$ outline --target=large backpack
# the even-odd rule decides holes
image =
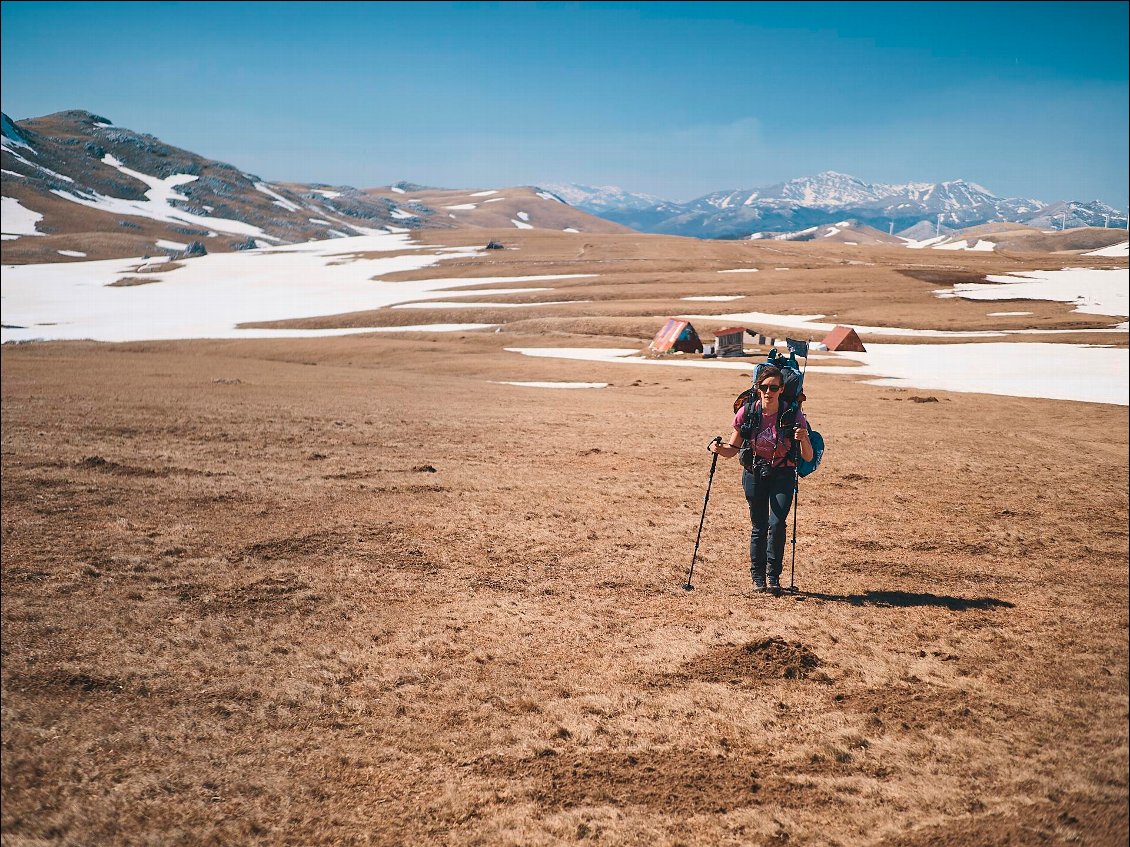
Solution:
[[[745,412],[740,433],[744,442],[738,456],[746,470],[751,469],[754,458],[751,439],[761,426],[761,412],[755,390],[761,370],[767,366],[775,366],[782,375],[782,391],[778,403],[777,432],[791,432],[794,428],[801,405],[806,398],[803,389],[803,372],[797,363],[795,351],[791,351],[788,357],[783,356],[775,348],[770,351],[765,362],[755,365],[751,386],[736,397],[733,406],[735,414],[744,406]],[[806,422],[813,451],[813,459],[807,462],[800,456],[799,445],[794,441],[789,457],[796,464],[799,477],[805,477],[815,471],[820,465],[824,451],[824,444],[821,434],[812,429],[811,422]]]

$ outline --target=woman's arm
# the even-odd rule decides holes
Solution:
[[[712,443],[710,447],[710,452],[716,453],[723,458],[730,458],[737,455],[743,440],[739,431],[735,429],[728,444]]]
[[[799,445],[801,456],[805,462],[813,460],[814,452],[809,437],[807,426],[797,426],[794,430],[793,438]]]

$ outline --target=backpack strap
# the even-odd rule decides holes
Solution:
[[[800,409],[800,400],[791,403],[785,408],[779,410],[777,423],[778,439],[783,432],[790,439],[791,443],[788,453],[788,459],[799,466],[800,462],[800,446],[792,434],[795,428]]]
[[[758,431],[761,417],[760,404],[756,402],[755,395],[752,391],[745,400],[743,421],[739,431],[740,435],[744,441],[750,441],[752,436]]]

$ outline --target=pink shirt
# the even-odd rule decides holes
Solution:
[[[793,443],[792,431],[782,432],[778,440],[776,415],[762,415],[760,430],[756,433],[752,433],[756,455],[760,458],[771,461],[774,466],[793,466],[792,462],[788,460],[788,452]],[[738,431],[744,422],[746,406],[743,404],[734,418],[733,428]],[[795,426],[806,427],[807,422],[803,412],[798,410]]]

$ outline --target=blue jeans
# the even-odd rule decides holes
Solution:
[[[782,572],[787,526],[787,518],[792,504],[796,481],[796,468],[775,468],[764,479],[755,472],[743,471],[742,484],[749,508],[751,522],[750,549],[751,574],[754,581],[760,583],[768,576],[771,581],[778,581]]]

